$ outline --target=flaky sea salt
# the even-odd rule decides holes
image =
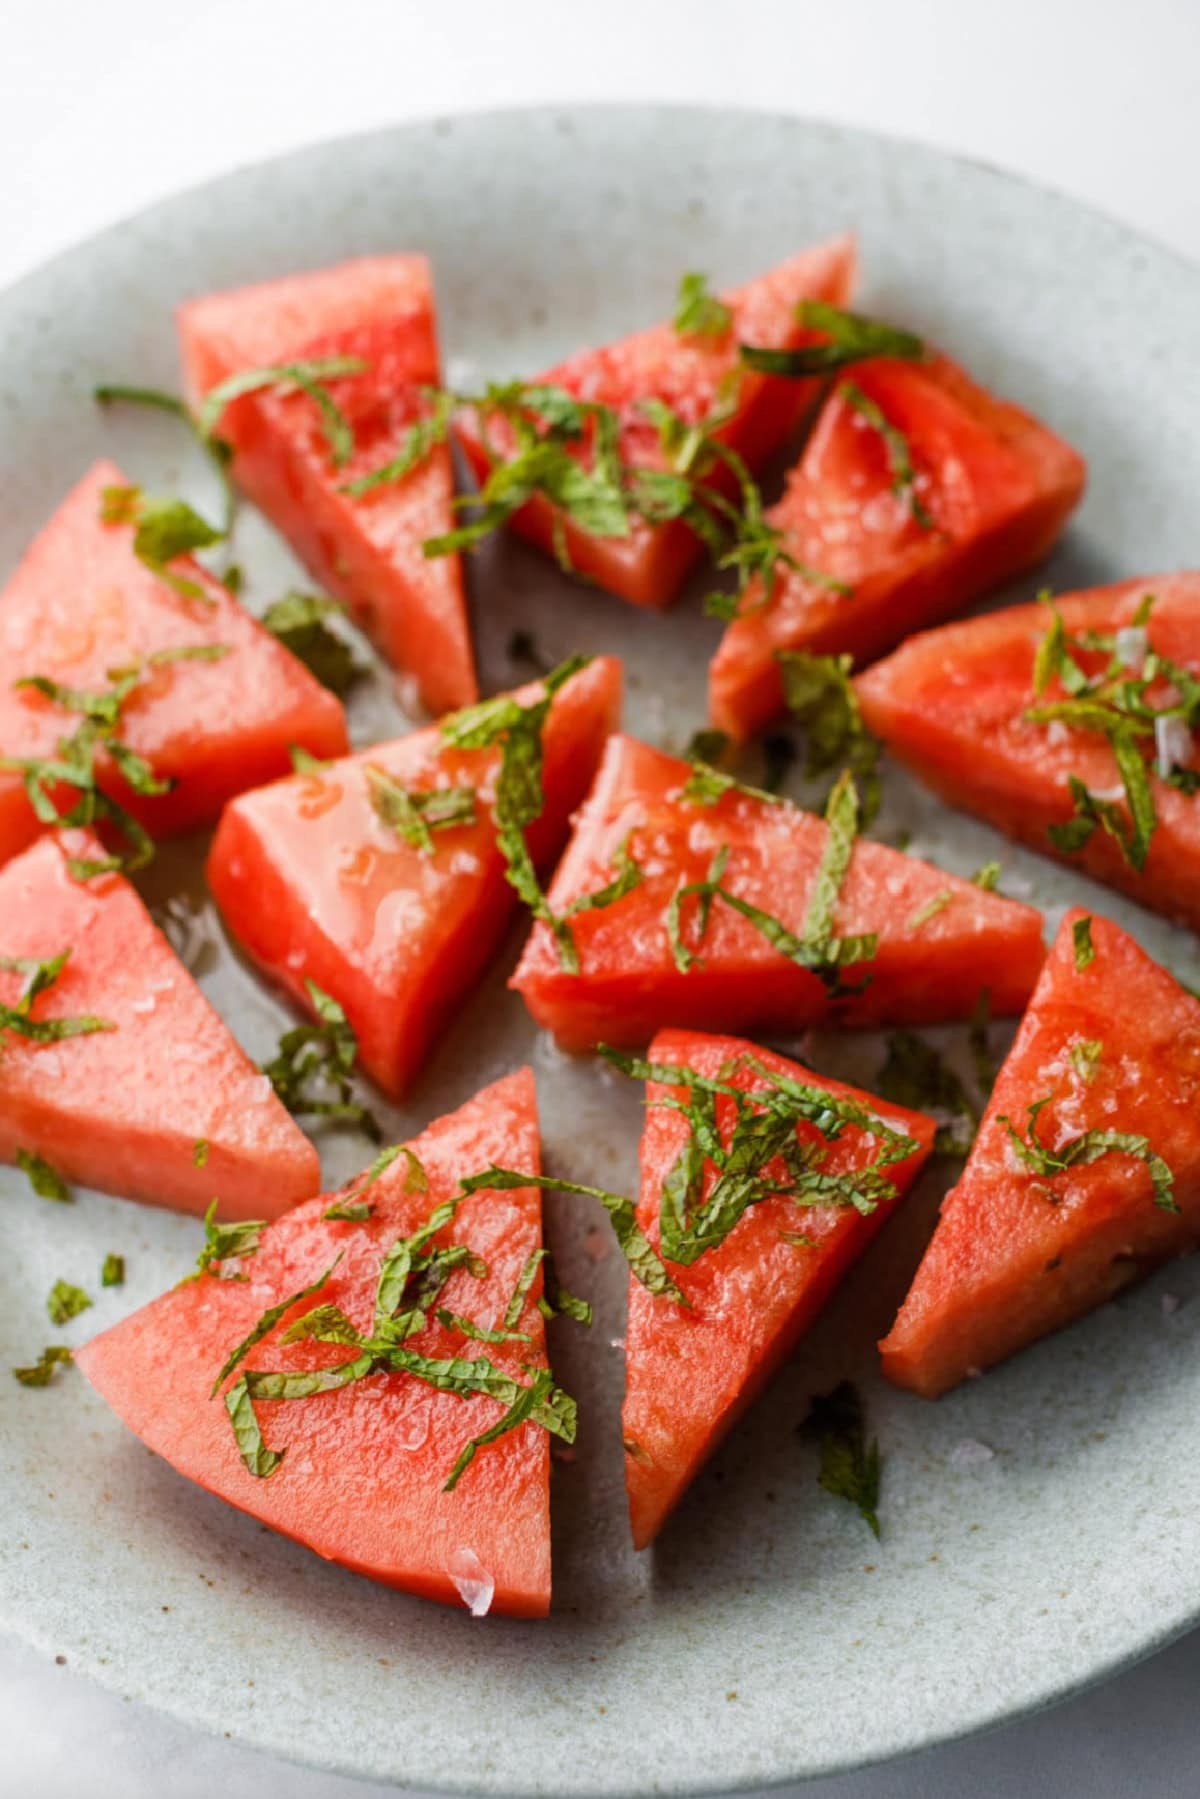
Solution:
[[[1148,638],[1145,626],[1127,626],[1119,629],[1115,634],[1114,643],[1116,657],[1123,667],[1140,673],[1148,652]]]
[[[464,1547],[455,1550],[451,1556],[446,1571],[463,1601],[473,1617],[484,1617],[489,1611],[494,1597],[495,1587],[494,1578],[473,1549]]]
[[[1192,752],[1193,742],[1192,733],[1184,720],[1178,717],[1158,717],[1155,722],[1156,765],[1158,774],[1165,779],[1175,766],[1185,766]]]
[[[955,1445],[949,1455],[950,1464],[955,1467],[968,1468],[982,1465],[994,1459],[995,1453],[990,1447],[978,1440],[970,1438],[964,1438]]]

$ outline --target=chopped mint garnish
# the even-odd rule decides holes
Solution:
[[[761,373],[794,378],[828,375],[857,362],[879,356],[918,361],[926,355],[924,341],[910,332],[815,299],[800,302],[796,309],[798,322],[823,334],[823,341],[791,348],[739,345],[740,358],[744,365]]]
[[[38,1153],[17,1148],[15,1155],[16,1165],[27,1175],[35,1195],[62,1203],[71,1203],[74,1197],[62,1176]]]
[[[276,1056],[261,1066],[280,1100],[295,1117],[309,1116],[359,1129],[376,1142],[382,1133],[371,1111],[353,1098],[352,1076],[357,1060],[357,1039],[341,1005],[307,976],[304,982],[317,1013],[317,1022],[294,1026],[281,1036]]]
[[[851,1382],[842,1382],[828,1394],[814,1397],[810,1411],[800,1428],[802,1434],[817,1439],[820,1447],[819,1485],[832,1495],[854,1505],[877,1539],[880,1535],[878,1512],[881,1471],[881,1460],[877,1439],[867,1443],[865,1409],[860,1395]]]

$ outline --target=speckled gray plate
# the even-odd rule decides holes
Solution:
[[[555,1327],[554,1356],[583,1416],[579,1456],[555,1473],[555,1612],[546,1624],[472,1620],[337,1571],[191,1486],[140,1447],[76,1377],[33,1393],[0,1376],[0,1623],[134,1699],[287,1757],[407,1784],[495,1794],[686,1792],[781,1782],[915,1749],[1047,1703],[1147,1652],[1200,1617],[1200,1269],[1187,1262],[936,1406],[884,1388],[871,1353],[915,1264],[939,1191],[930,1178],[861,1265],[791,1366],[701,1477],[653,1554],[635,1558],[626,1540],[619,1444],[623,1263],[591,1259],[597,1219],[574,1204],[550,1202],[548,1227],[569,1281],[598,1294],[596,1330]],[[103,450],[154,482],[201,481],[165,421],[97,417],[88,390],[99,377],[174,383],[171,304],[183,295],[381,248],[423,247],[433,254],[451,374],[532,372],[564,350],[663,314],[686,267],[734,281],[847,224],[862,234],[865,304],[925,331],[1002,391],[1028,402],[1088,453],[1091,491],[1046,577],[1061,587],[1194,561],[1200,472],[1200,274],[1107,220],[993,171],[901,142],[791,119],[725,112],[637,109],[497,114],[420,125],[294,154],[168,202],[64,256],[0,300],[0,568],[6,569],[73,479]],[[661,619],[565,582],[522,547],[500,544],[475,569],[476,617],[486,686],[508,684],[508,634],[528,626],[549,654],[610,648],[627,658],[631,727],[672,747],[700,720],[712,625],[692,601]],[[559,1171],[617,1186],[635,1180],[638,1096],[616,1077],[557,1056],[502,987],[518,938],[389,1125],[400,1136],[526,1057],[537,1069],[549,1160]],[[92,1286],[105,1250],[125,1252],[131,1279],[68,1330],[75,1342],[155,1294],[192,1262],[197,1222],[89,1194],[70,1211],[46,1205],[4,1170],[5,1255],[0,1263],[0,1365],[27,1359],[48,1337],[42,1297],[58,1274]],[[1008,889],[1056,910],[1076,893],[1133,928],[1146,947],[1195,980],[1193,939],[948,815],[893,773],[881,829],[912,828],[917,850],[963,873],[999,852]],[[809,1395],[848,1371],[863,1380],[885,1457],[882,1543],[815,1485],[813,1451],[794,1435]],[[148,897],[195,896],[188,954],[250,1053],[266,1053],[285,1014],[232,955],[203,905],[198,845],[165,853],[144,885]],[[247,519],[239,545],[257,605],[293,571],[266,529]],[[879,1043],[824,1038],[803,1046],[817,1065],[869,1079]],[[378,680],[354,701],[359,742],[395,728],[400,718]],[[331,1178],[358,1165],[356,1145],[329,1143]]]

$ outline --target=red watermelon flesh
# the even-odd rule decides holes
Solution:
[[[784,546],[808,572],[780,570],[766,604],[761,580],[750,587],[740,616],[729,625],[710,670],[710,712],[714,724],[739,740],[755,733],[784,708],[778,656],[781,651],[852,654],[858,664],[872,660],[915,631],[951,615],[979,595],[1034,564],[1048,553],[1084,490],[1085,464],[1076,452],[1025,411],[986,392],[943,355],[925,361],[874,360],[852,368],[853,385],[906,438],[914,474],[916,503],[894,485],[895,469],[886,438],[851,401],[844,383],[835,387],[780,501],[767,516],[784,534]],[[813,576],[826,576],[851,591],[838,591]]]
[[[172,565],[203,589],[205,601],[182,596],[132,554],[133,526],[101,523],[101,494],[106,487],[127,485],[116,466],[102,461],[85,476],[32,544],[0,599],[0,758],[52,758],[60,739],[73,733],[81,720],[36,691],[12,686],[24,676],[43,675],[71,687],[94,690],[109,686],[109,672],[157,652],[202,644],[228,646],[216,661],[180,661],[153,667],[122,708],[119,736],[175,785],[161,797],[134,793],[103,755],[97,762],[104,788],[158,836],[208,823],[232,794],[288,770],[290,745],[299,744],[317,756],[343,754],[347,743],[343,707],[273,636],[254,621],[222,584],[186,557]],[[17,772],[0,770],[0,861],[24,847],[40,829]]]
[[[89,833],[72,831],[44,836],[0,870],[0,959],[50,960],[69,948],[70,958],[53,984],[32,1001],[33,1020],[102,1018],[115,1028],[43,1043],[0,1026],[0,1160],[13,1161],[19,1148],[42,1156],[66,1179],[152,1203],[200,1213],[219,1194],[223,1216],[273,1216],[319,1188],[318,1154],[233,1038],[154,923],[131,885],[116,872],[76,881],[67,870],[67,857],[98,857],[102,849]],[[14,1006],[26,983],[22,972],[0,968],[0,1003]]]
[[[391,665],[414,676],[424,703],[432,713],[472,702],[478,690],[459,557],[424,558],[422,542],[453,528],[453,474],[449,446],[438,443],[405,477],[356,496],[343,491],[345,485],[395,459],[409,430],[430,408],[422,390],[440,382],[433,286],[428,260],[419,254],[370,258],[188,302],[179,309],[178,324],[187,385],[196,398],[242,369],[335,357],[357,357],[369,367],[326,385],[353,428],[355,449],[344,467],[334,467],[315,404],[304,393],[273,388],[242,397],[225,410],[217,431],[234,445],[236,480],[285,536],[318,583],[346,603]]]
[[[330,1343],[279,1341],[289,1322],[320,1302],[336,1304],[360,1330],[370,1331],[380,1264],[398,1237],[413,1234],[465,1176],[495,1162],[538,1171],[539,1140],[533,1077],[527,1069],[488,1087],[454,1113],[434,1122],[412,1145],[429,1187],[415,1192],[411,1161],[402,1156],[360,1195],[374,1207],[367,1221],[334,1222],[323,1217],[336,1195],[326,1194],[297,1207],[263,1233],[258,1252],[240,1262],[245,1282],[206,1277],[172,1289],[74,1354],[86,1377],[145,1444],[192,1480],[326,1558],[389,1585],[454,1604],[491,1601],[491,1610],[525,1616],[545,1615],[550,1597],[548,1433],[530,1421],[480,1449],[451,1492],[442,1489],[465,1442],[495,1423],[505,1408],[494,1398],[440,1391],[408,1372],[379,1372],[340,1390],[294,1400],[257,1401],[255,1409],[266,1445],[285,1454],[274,1474],[256,1478],[242,1462],[224,1404],[209,1393],[220,1367],[266,1309],[304,1288],[341,1257],[320,1289],[289,1310],[246,1358],[248,1369],[301,1369],[331,1366],[353,1353]],[[468,1245],[486,1263],[486,1277],[457,1268],[436,1303],[491,1328],[499,1325],[527,1258],[541,1246],[540,1194],[527,1189],[470,1195],[432,1243]],[[434,1319],[405,1346],[432,1358],[481,1355],[527,1386],[523,1366],[546,1367],[538,1272],[518,1324],[531,1341],[478,1344]]]
[[[599,349],[584,349],[534,380],[563,388],[581,401],[598,402],[617,411],[621,424],[619,451],[627,465],[655,468],[665,467],[657,430],[640,409],[646,398],[662,400],[690,424],[700,423],[723,402],[730,379],[737,381],[737,410],[713,435],[737,451],[755,472],[785,440],[819,392],[814,381],[791,381],[738,368],[738,342],[778,348],[795,346],[816,336],[796,321],[796,306],[805,298],[843,305],[851,298],[857,265],[853,240],[846,236],[807,249],[765,274],[721,296],[734,313],[730,330],[714,336],[679,334],[671,323],[658,324]],[[636,519],[627,538],[602,538],[585,533],[538,494],[513,516],[512,527],[550,554],[556,554],[556,524],[560,524],[572,568],[614,594],[639,605],[661,609],[670,604],[701,549],[699,538],[678,520],[655,526]],[[467,419],[458,424],[460,438],[480,483],[486,478],[490,461],[477,422]],[[712,485],[732,499],[737,488],[726,470],[713,476]],[[499,448],[505,446],[504,424],[487,420],[488,435]]]
[[[683,798],[689,765],[625,736],[611,738],[600,771],[549,892],[555,912],[611,883],[623,845],[644,870],[641,883],[615,903],[577,913],[571,920],[581,973],[565,971],[549,928],[536,924],[512,981],[533,1014],[567,1049],[584,1050],[603,1042],[638,1045],[670,1022],[700,1029],[794,1033],[828,1017],[856,1027],[968,1017],[985,987],[996,1016],[1018,1012],[1033,988],[1043,957],[1040,913],[872,841],[857,841],[835,911],[836,935],[878,932],[878,952],[872,964],[842,971],[847,983],[871,976],[863,991],[834,1003],[818,975],[784,957],[753,924],[717,899],[700,945],[685,908],[685,932],[702,960],[684,974],[675,966],[668,934],[668,908],[679,886],[702,879],[722,845],[731,849],[723,884],[801,936],[806,907],[829,836],[825,822],[809,812],[731,792],[709,807]]]
[[[738,1058],[753,1057],[768,1070],[863,1106],[892,1130],[916,1140],[912,1153],[886,1170],[897,1192],[866,1216],[851,1206],[802,1206],[782,1195],[748,1207],[725,1240],[688,1267],[668,1262],[668,1272],[689,1301],[690,1310],[630,1279],[626,1348],[627,1385],[623,1413],[627,1488],[635,1547],[651,1542],[707,1456],[760,1392],[817,1317],[839,1281],[880,1229],[927,1159],[936,1129],[932,1120],[831,1080],[742,1039],[667,1029],[655,1038],[648,1053],[651,1062],[677,1064],[753,1093],[769,1083]],[[641,1150],[640,1225],[657,1249],[660,1243],[658,1223],[662,1186],[685,1145],[689,1126],[684,1116],[657,1103],[668,1097],[687,1103],[687,1090],[650,1081]],[[872,1133],[853,1124],[827,1147],[821,1170],[834,1174],[878,1162],[883,1145]],[[735,1115],[732,1100],[717,1101],[722,1141],[728,1146]],[[805,1146],[823,1141],[814,1124],[801,1120],[796,1137]],[[717,1171],[707,1163],[704,1195],[711,1193]],[[807,1244],[789,1243],[783,1233],[804,1236]]]
[[[503,938],[517,900],[496,844],[491,802],[500,757],[497,749],[456,750],[432,726],[308,774],[258,790],[225,810],[208,863],[208,881],[230,927],[247,953],[306,1005],[306,976],[339,1001],[357,1035],[362,1064],[386,1092],[396,1097],[418,1068],[435,1036],[467,996]],[[558,689],[543,731],[545,807],[527,835],[535,860],[544,868],[552,862],[598,762],[605,738],[618,721],[621,691],[620,663],[600,657]],[[414,848],[381,821],[371,803],[368,769],[374,764],[411,789],[464,786],[477,789],[476,822],[434,833],[432,855]],[[519,692],[526,704],[541,691],[536,682]]]
[[[1046,607],[1030,604],[951,625],[918,637],[858,679],[857,688],[864,720],[896,756],[949,803],[981,816],[1018,840],[1118,888],[1144,904],[1200,928],[1200,816],[1195,799],[1160,780],[1151,761],[1150,783],[1158,820],[1141,874],[1129,865],[1116,841],[1100,828],[1074,855],[1056,851],[1047,830],[1070,819],[1074,808],[1067,778],[1073,774],[1098,795],[1120,801],[1123,789],[1112,746],[1104,736],[1056,724],[1035,723],[1023,717],[1027,707],[1065,697],[1057,680],[1039,698],[1033,689],[1036,650],[1052,621]],[[1069,634],[1114,632],[1129,625],[1147,594],[1156,596],[1146,629],[1150,648],[1200,677],[1200,571],[1135,579],[1066,596],[1055,602]],[[1109,658],[1084,654],[1077,660],[1103,668]]]
[[[939,1223],[892,1330],[880,1345],[885,1375],[930,1398],[1104,1303],[1160,1261],[1196,1246],[1200,1238],[1200,1004],[1111,921],[1091,919],[1092,962],[1078,967],[1073,927],[1088,915],[1077,909],[1066,915],[990,1101],[962,1177],[944,1201]],[[1036,1121],[1039,1142],[1055,1150],[1088,1131],[1113,1131],[1143,1138],[1172,1171],[1177,1214],[1154,1203],[1151,1174],[1144,1160],[1116,1150],[1062,1173],[1041,1173],[1023,1166],[1001,1121],[1006,1114],[1024,1141],[1029,1138],[1028,1107],[1048,1096],[1051,1101]]]

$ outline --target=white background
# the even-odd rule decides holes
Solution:
[[[1200,260],[1200,0],[832,0],[437,0],[4,0],[0,8],[0,287],[82,236],[178,187],[294,145],[420,115],[525,102],[658,99],[737,103],[810,114],[891,130],[991,160],[1082,197]],[[805,1788],[806,1799],[996,1799],[1048,1792],[1099,1799],[1194,1797],[1200,1753],[1200,1636],[1096,1693],[1035,1721],[903,1766]],[[293,1799],[379,1799],[374,1790],[272,1764],[226,1743],[193,1737],[0,1640],[0,1796],[46,1799],[259,1799],[263,1788]]]

